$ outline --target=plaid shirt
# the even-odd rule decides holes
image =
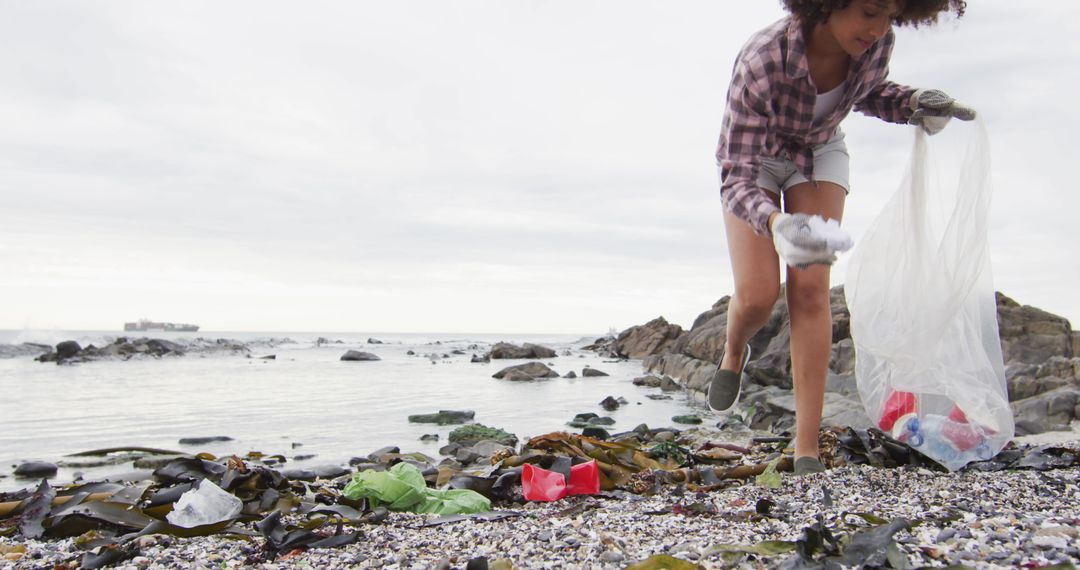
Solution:
[[[851,109],[895,123],[906,123],[911,114],[909,100],[915,89],[887,81],[889,62],[895,39],[892,29],[860,57],[852,60],[845,93],[836,108],[817,122],[813,118],[817,91],[810,78],[804,37],[801,27],[793,16],[788,16],[751,37],[735,61],[716,157],[721,171],[723,201],[727,209],[750,224],[758,235],[769,235],[768,220],[771,214],[779,210],[757,183],[762,157],[779,157],[786,153],[801,174],[813,182],[813,148],[828,141]]]

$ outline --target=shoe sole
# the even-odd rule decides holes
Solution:
[[[719,414],[724,414],[731,413],[738,404],[741,396],[741,382],[743,373],[751,355],[751,348],[747,343],[740,369],[737,373],[729,371],[719,370],[719,363],[713,377],[710,381],[710,385],[706,395],[706,400],[708,408],[713,412]],[[713,407],[710,396],[713,382],[716,376],[725,373],[738,376],[733,381],[737,382],[737,391],[735,397],[730,405],[723,409]]]

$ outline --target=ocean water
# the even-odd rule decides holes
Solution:
[[[276,354],[276,360],[191,353],[185,356],[61,365],[35,362],[31,356],[0,359],[0,491],[34,484],[11,476],[14,466],[25,460],[71,461],[67,454],[108,447],[145,446],[195,453],[204,451],[219,455],[256,451],[288,457],[287,468],[342,463],[388,445],[399,445],[403,452],[419,451],[435,458],[453,427],[409,423],[406,416],[448,409],[476,411],[475,422],[513,432],[521,439],[567,428],[566,423],[578,412],[593,412],[616,419],[612,432],[630,430],[642,422],[652,427],[672,426],[672,416],[703,409],[676,391],[671,400],[651,400],[645,395],[659,393],[658,389],[633,386],[630,380],[643,374],[639,361],[613,362],[581,349],[600,336],[335,333],[252,333],[236,332],[162,333],[136,333],[163,339],[224,338],[250,342],[283,337],[295,342],[253,349],[252,356]],[[572,370],[580,376],[520,383],[493,379],[493,373],[525,360],[496,360],[486,364],[470,363],[472,354],[483,354],[497,341],[538,343],[556,350],[560,356],[542,360],[562,375]],[[0,344],[35,342],[50,344],[69,339],[102,346],[124,333],[0,331]],[[54,482],[69,482],[78,470],[86,477],[130,469],[130,464],[105,468],[62,468]],[[340,357],[348,348],[372,352],[383,359],[376,362],[341,362]],[[231,436],[233,441],[196,446],[178,445],[180,437]],[[625,397],[630,404],[608,413],[597,404],[607,396]],[[582,378],[582,369],[587,366],[609,373],[608,377]],[[437,443],[419,442],[420,435],[439,433]],[[319,336],[342,343],[315,346]],[[292,461],[299,454],[315,454],[311,460]],[[385,344],[367,344],[372,336]]]

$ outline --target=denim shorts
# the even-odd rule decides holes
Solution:
[[[813,148],[814,160],[814,175],[817,181],[829,182],[841,186],[846,192],[850,192],[849,173],[849,155],[844,139],[846,135],[838,128],[833,137],[823,144]],[[797,171],[795,166],[786,154],[776,158],[763,158],[757,182],[759,187],[778,195],[795,185],[808,182],[807,178]]]

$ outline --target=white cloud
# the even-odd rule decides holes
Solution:
[[[713,156],[732,59],[749,34],[782,15],[778,2],[738,4],[697,1],[671,6],[635,1],[316,2],[312,3],[109,1],[71,4],[51,0],[0,6],[0,166],[0,327],[110,328],[139,316],[197,322],[209,329],[434,331],[587,332],[634,325],[661,314],[685,326],[731,288]],[[896,81],[945,89],[979,108],[989,125],[995,155],[994,258],[998,287],[1019,300],[1076,319],[1080,308],[1070,291],[1078,271],[1061,252],[1079,236],[1069,217],[1080,205],[1067,170],[1077,124],[1068,107],[1078,50],[1069,28],[1080,8],[1062,0],[1027,8],[1003,1],[973,5],[960,23],[901,33],[891,72]],[[859,117],[846,122],[855,184],[845,221],[856,236],[865,229],[899,179],[910,141],[908,130]]]

